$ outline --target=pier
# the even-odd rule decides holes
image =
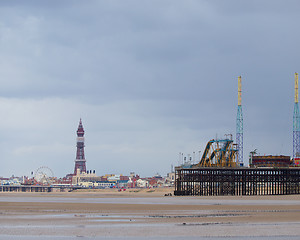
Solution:
[[[279,195],[300,194],[300,168],[215,168],[217,167],[210,168],[205,167],[201,168],[188,168],[190,169],[180,168],[176,168],[176,178],[174,195],[179,196],[191,195],[194,196],[208,196],[231,195]]]
[[[22,185],[18,186],[10,185],[1,185],[0,188],[0,192],[51,192],[53,191],[53,187],[49,186],[33,186],[29,185],[29,186]]]
[[[71,191],[77,189],[81,188],[77,186],[67,185],[54,185],[48,186],[30,185],[0,185],[0,192],[66,192]]]

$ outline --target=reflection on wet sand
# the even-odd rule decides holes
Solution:
[[[167,197],[156,195],[146,195],[140,194],[132,195],[109,192],[109,194],[101,193],[28,194],[16,193],[4,193],[0,195],[0,239],[37,239],[41,236],[46,239],[75,239],[79,238],[84,239],[162,239],[208,239],[241,239],[300,239],[300,196],[236,197]]]

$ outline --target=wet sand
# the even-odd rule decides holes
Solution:
[[[243,237],[251,236],[255,239],[274,239],[278,237],[295,239],[300,238],[300,195],[280,196],[260,196],[234,197],[230,196],[220,197],[185,197],[163,196],[167,193],[172,192],[172,189],[156,189],[155,191],[149,190],[119,192],[112,190],[88,192],[54,193],[0,193],[0,239],[6,239],[9,235],[10,239],[28,239],[25,237],[48,236],[55,240],[60,237],[70,239],[81,237],[101,239],[107,237],[122,239],[130,239],[135,236],[141,239],[162,239],[167,237],[173,239],[192,239],[202,237]]]

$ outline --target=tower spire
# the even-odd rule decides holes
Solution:
[[[243,123],[242,104],[242,79],[240,75],[238,78],[238,107],[237,111],[236,128],[236,139],[238,154],[238,164],[241,166],[243,166]]]
[[[77,148],[75,164],[74,174],[75,174],[76,176],[78,169],[80,173],[85,172],[86,172],[86,163],[84,151],[84,146],[85,148],[84,141],[84,129],[82,124],[82,120],[80,118],[79,125],[77,131]]]
[[[296,158],[300,158],[300,119],[299,114],[298,95],[298,73],[295,73],[295,100],[294,105],[293,124],[293,156],[294,164]]]

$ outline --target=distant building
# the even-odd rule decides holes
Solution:
[[[175,182],[175,172],[170,172],[172,173],[168,173],[166,179],[166,185],[170,186],[174,186]]]
[[[149,187],[149,182],[145,179],[140,179],[142,178],[139,179],[136,181],[137,187],[141,188],[145,188]]]
[[[294,163],[296,167],[300,167],[300,158],[294,158]]]
[[[81,186],[87,188],[98,188],[102,189],[107,188],[111,188],[115,186],[115,183],[114,182],[104,181],[92,181],[94,182],[90,181],[86,182],[83,181],[78,184]]]
[[[72,178],[72,184],[80,186],[87,188],[127,188],[128,186],[129,177],[120,175],[111,174],[107,174],[104,176],[97,176],[95,172],[95,171],[88,170],[86,173],[82,173],[78,170],[76,176],[75,174]]]
[[[281,156],[275,156],[270,155],[266,156],[251,156],[252,162],[250,162],[250,167],[287,167],[291,166],[291,163],[290,156],[285,156],[279,155]]]
[[[120,180],[120,175],[113,175],[107,178],[107,180],[111,182],[116,182]]]
[[[72,176],[72,184],[79,185],[80,185],[80,182],[93,182],[100,181],[104,180],[102,177],[97,176],[95,170],[94,171],[90,170],[86,172],[80,172],[80,169],[77,169],[77,173],[76,174]]]

